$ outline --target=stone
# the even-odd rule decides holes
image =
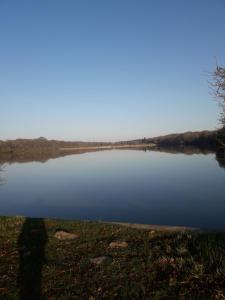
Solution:
[[[124,248],[128,247],[128,243],[123,241],[114,241],[116,242],[111,242],[109,245],[110,248]]]
[[[70,240],[77,239],[79,236],[79,234],[75,233],[71,233],[61,230],[60,230],[56,232],[54,236],[56,238],[60,240]]]
[[[99,265],[103,263],[110,258],[107,256],[101,256],[99,257],[98,257],[90,259],[90,262],[96,265]]]
[[[149,237],[152,238],[154,238],[156,234],[157,233],[153,230],[152,229],[149,233]]]

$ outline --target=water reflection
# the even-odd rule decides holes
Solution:
[[[16,163],[39,162],[45,163],[46,162],[51,159],[55,159],[61,157],[72,155],[81,154],[92,152],[104,151],[101,149],[82,149],[78,150],[72,149],[73,150],[59,151],[45,151],[39,152],[31,151],[33,152],[9,153],[0,153],[0,165],[5,163],[9,164]]]
[[[213,146],[203,147],[189,146],[179,145],[181,146],[176,145],[178,146],[160,146],[153,149],[151,150],[154,151],[154,150],[157,151],[166,153],[177,154],[182,153],[188,155],[198,154],[202,154],[206,155],[208,154],[212,154],[216,152],[216,148]]]
[[[225,149],[223,148],[219,149],[216,153],[216,160],[217,160],[220,167],[225,169]]]
[[[107,150],[103,149],[82,149],[78,150],[73,149],[65,151],[58,151],[36,152],[29,152],[13,154],[11,153],[0,153],[0,175],[4,168],[4,164],[22,163],[33,162],[40,162],[44,163],[51,159],[54,159],[66,156],[72,155],[76,155],[94,152],[107,151],[111,151],[112,149]],[[158,152],[174,154],[180,154],[182,153],[187,155],[200,154],[204,154],[204,155],[216,153],[216,159],[221,167],[225,166],[224,165],[223,158],[225,155],[225,150],[221,149],[217,150],[214,146],[202,147],[178,145],[174,146],[169,145],[167,146],[159,146],[150,148],[148,147],[130,147],[118,148],[122,151],[130,150],[135,151],[154,152]]]
[[[4,181],[3,176],[3,171],[4,167],[3,169],[3,164],[0,164],[0,186],[3,185]]]
[[[171,225],[181,225],[195,227],[225,228],[225,207],[224,196],[225,192],[224,175],[224,165],[223,152],[214,152],[212,148],[180,147],[163,147],[156,149],[143,148],[125,149],[84,154],[84,150],[59,157],[52,155],[24,155],[20,157],[11,157],[5,169],[7,179],[0,191],[1,202],[0,207],[1,215],[21,215],[35,217],[56,217],[68,219],[81,219],[113,221]],[[38,161],[47,163],[38,163],[33,161]],[[2,157],[1,163],[5,162]],[[49,159],[54,157],[59,159]]]

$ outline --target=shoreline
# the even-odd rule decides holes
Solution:
[[[150,230],[162,232],[179,232],[190,231],[194,232],[195,230],[196,232],[205,231],[202,229],[193,227],[169,225],[164,225],[146,224],[133,223],[121,222],[102,222],[102,223],[114,225],[122,226],[130,228],[145,230]]]
[[[213,232],[218,231],[216,230],[210,230],[194,227],[185,226],[171,225],[149,224],[140,223],[124,222],[109,221],[95,220],[86,220],[72,219],[68,219],[49,217],[29,217],[21,215],[9,216],[4,216],[0,215],[0,221],[2,218],[31,219],[37,220],[40,219],[49,221],[71,223],[75,223],[77,222],[87,224],[85,223],[92,224],[100,224],[105,225],[103,224],[110,225],[114,226],[113,225],[125,227],[133,229],[148,230],[152,230],[160,232],[183,232],[187,231],[198,232],[207,232],[211,231]],[[225,230],[225,229],[223,230],[218,230],[220,232]]]
[[[107,149],[111,150],[112,149],[129,148],[152,148],[156,147],[156,144],[136,144],[128,145],[130,144],[127,144],[123,145],[116,145],[100,146],[96,146],[78,147],[62,147],[58,150],[63,151],[70,151],[79,150],[83,150],[92,149],[90,150],[99,149]]]

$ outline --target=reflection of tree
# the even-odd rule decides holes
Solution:
[[[36,161],[41,162],[46,162],[50,159],[58,158],[61,157],[69,155],[81,154],[91,152],[103,151],[103,149],[92,149],[88,148],[84,149],[76,149],[73,148],[69,149],[57,151],[41,152],[34,151],[23,153],[24,152],[18,153],[9,153],[1,154],[0,159],[0,166],[1,164],[14,163],[23,163]]]
[[[1,163],[0,165],[0,185],[4,184],[3,183],[2,173],[3,169],[3,165]]]
[[[177,154],[182,153],[187,155],[198,154],[204,154],[206,155],[211,153],[215,153],[216,149],[215,146],[210,146],[210,145],[206,147],[191,146],[177,145],[169,145],[165,146],[158,146],[154,148],[150,148],[150,151],[164,152],[172,154]]]
[[[225,169],[225,149],[223,148],[221,148],[217,150],[216,155],[216,159],[220,167]]]

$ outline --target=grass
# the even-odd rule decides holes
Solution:
[[[82,299],[92,300],[99,299],[225,299],[225,233],[178,232],[174,233],[130,228],[96,222],[86,222],[54,220],[28,219],[20,217],[0,217],[0,299],[22,299],[26,300],[45,299],[51,300]],[[79,234],[79,238],[72,240],[59,240],[54,237],[55,232],[60,229]],[[114,241],[125,241],[129,245],[125,248],[110,248],[109,244]],[[101,264],[97,265],[92,263],[90,259],[106,255],[106,260]]]

